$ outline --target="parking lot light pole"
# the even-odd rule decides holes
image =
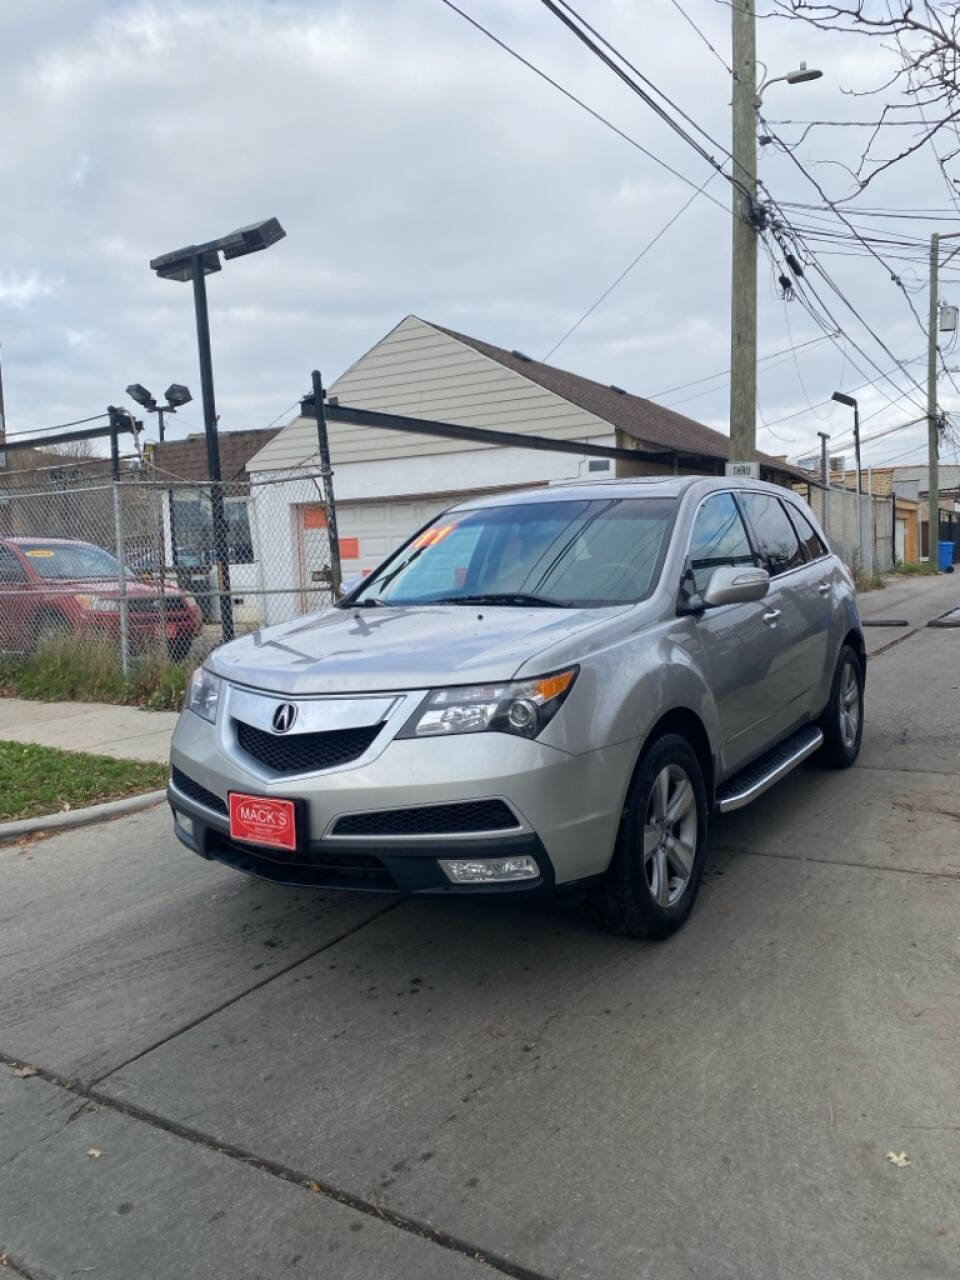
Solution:
[[[284,237],[285,233],[276,217],[238,229],[215,240],[169,252],[151,260],[150,266],[160,278],[193,283],[201,387],[209,478],[211,482],[211,506],[221,608],[222,640],[227,643],[234,638],[234,630],[229,565],[229,542],[224,505],[207,302],[205,276],[221,269],[220,255],[227,261],[265,249]]]
[[[165,438],[165,414],[170,413],[175,414],[179,408],[192,401],[192,396],[188,388],[181,384],[171,384],[164,393],[166,404],[161,406],[154,396],[142,384],[134,383],[126,387],[127,394],[150,413],[156,413],[158,418],[159,440],[162,445]],[[175,571],[178,565],[177,539],[173,488],[167,488],[167,496],[170,536],[171,563]],[[164,533],[161,527],[161,538]]]

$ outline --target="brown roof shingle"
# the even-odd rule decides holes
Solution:
[[[538,361],[522,357],[507,350],[428,321],[433,327],[609,423],[637,441],[653,447],[691,456],[725,460],[729,458],[729,437],[681,414],[648,400]],[[781,460],[758,452],[757,459],[766,466],[788,474],[807,475]]]
[[[189,482],[209,480],[205,437],[201,434],[191,434],[184,439],[165,442],[154,446],[153,463],[164,479],[170,477]],[[282,428],[270,428],[234,431],[223,431],[219,433],[222,477],[224,481],[246,480],[245,467],[250,458],[266,445]]]

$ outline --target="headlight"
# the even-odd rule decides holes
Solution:
[[[89,611],[104,612],[118,612],[121,604],[117,598],[105,597],[88,594],[79,594],[74,596],[75,602],[82,608]]]
[[[573,685],[579,668],[574,667],[552,675],[520,682],[441,689],[432,691],[404,727],[398,737],[409,738],[493,731],[509,733],[528,738],[536,738],[558,711]]]
[[[212,723],[216,721],[217,707],[222,679],[202,667],[194,670],[187,693],[186,708]]]

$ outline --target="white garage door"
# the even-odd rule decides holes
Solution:
[[[337,514],[343,576],[347,578],[372,571],[386,556],[420,527],[442,511],[470,498],[470,493],[442,498],[338,504]]]

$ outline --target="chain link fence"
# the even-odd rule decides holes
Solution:
[[[126,666],[140,654],[160,649],[176,661],[199,660],[224,640],[322,608],[332,601],[330,550],[320,473],[301,468],[257,477],[257,482],[189,483],[146,469],[124,472],[117,481],[71,473],[65,479],[42,472],[0,473],[0,651],[28,652],[52,635],[90,638],[116,645]]]

